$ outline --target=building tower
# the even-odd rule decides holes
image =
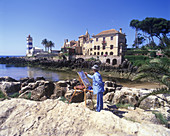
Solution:
[[[32,37],[29,35],[27,38],[27,50],[26,55],[28,56],[32,56],[32,52],[31,51],[33,47],[32,41]]]

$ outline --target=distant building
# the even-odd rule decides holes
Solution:
[[[47,57],[52,56],[56,56],[59,52],[60,54],[60,50],[51,50],[51,52],[50,53],[46,51],[45,51],[42,49],[37,47],[33,47],[33,38],[29,35],[27,38],[27,45],[26,56],[30,57],[33,56]]]
[[[33,47],[33,38],[29,35],[27,38],[27,47],[26,56],[31,57],[29,56],[34,56],[36,54],[40,54],[44,52],[43,49],[41,49],[37,47]]]
[[[96,35],[93,35],[91,39],[90,36],[90,35],[87,30],[85,34],[86,35],[83,35],[79,36],[78,41],[72,41],[68,42],[68,39],[65,40],[63,49],[64,48],[70,48],[75,49],[75,54],[78,55],[85,55],[83,56],[87,58],[91,57],[102,58],[100,59],[104,62],[105,61],[110,64],[114,65],[117,64],[121,64],[125,52],[127,48],[126,41],[126,36],[123,32],[122,34],[122,29],[121,27],[119,31],[112,29],[103,31]],[[112,59],[112,63],[111,61]]]

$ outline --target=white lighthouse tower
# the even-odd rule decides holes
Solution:
[[[31,36],[29,35],[27,38],[27,47],[26,56],[32,56],[33,54],[33,47],[32,40],[33,40]]]

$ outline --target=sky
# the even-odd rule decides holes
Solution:
[[[118,30],[122,27],[122,30],[126,35],[128,47],[132,46],[135,36],[135,30],[129,26],[131,20],[135,19],[142,20],[147,17],[151,17],[164,18],[168,20],[170,19],[170,0],[0,0],[0,55],[26,55],[26,37],[30,34],[33,38],[33,45],[40,48],[44,48],[41,42],[45,38],[54,42],[56,50],[61,49],[64,43],[64,39],[73,40],[78,40],[79,35],[85,34],[87,29],[90,35],[97,34],[104,30],[114,29]]]

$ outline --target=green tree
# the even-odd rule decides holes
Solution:
[[[161,35],[165,36],[165,35],[169,33],[170,31],[169,26],[170,28],[170,21],[165,19],[161,18],[148,17],[146,18],[140,22],[140,27],[139,25],[140,30],[141,30],[147,33],[153,38],[153,36],[155,36],[161,40],[162,40]]]
[[[47,39],[43,39],[41,43],[45,48],[45,51],[47,51],[47,43],[48,43]]]
[[[145,33],[149,35],[149,38],[150,36],[153,42],[154,40],[153,38],[154,36],[158,38],[162,41],[162,36],[166,36],[170,31],[170,21],[163,18],[162,18],[146,17],[145,19],[141,21],[137,20],[133,20],[130,22],[130,26],[133,28],[137,29],[135,30],[137,31],[141,30],[144,34]]]
[[[170,69],[169,65],[170,65],[169,63],[166,63],[162,61],[159,59],[154,59],[150,61],[150,63],[144,65],[138,69],[138,73],[134,78],[134,80],[144,79],[149,78],[150,80],[157,81],[160,83],[161,83],[165,86],[164,88],[160,88],[150,93],[145,96],[141,97],[138,102],[135,106],[135,107],[139,107],[140,103],[145,99],[151,95],[164,94],[170,94]],[[169,103],[170,105],[170,102],[168,102]]]
[[[165,56],[170,57],[170,38],[166,36],[163,36],[162,38],[162,42],[161,40],[158,46],[159,46],[159,47],[162,51]]]
[[[138,37],[139,23],[141,21],[133,19],[130,23],[130,27],[134,28],[135,30],[135,41],[133,45],[132,46],[137,48],[138,46]]]
[[[136,48],[139,48],[139,45],[143,44],[143,43],[145,40],[146,39],[142,36],[141,35],[139,32],[137,35],[137,39],[136,37],[134,43],[132,46]]]
[[[52,41],[48,41],[47,43],[48,51],[51,52],[52,48],[53,46],[54,48],[54,43]]]

